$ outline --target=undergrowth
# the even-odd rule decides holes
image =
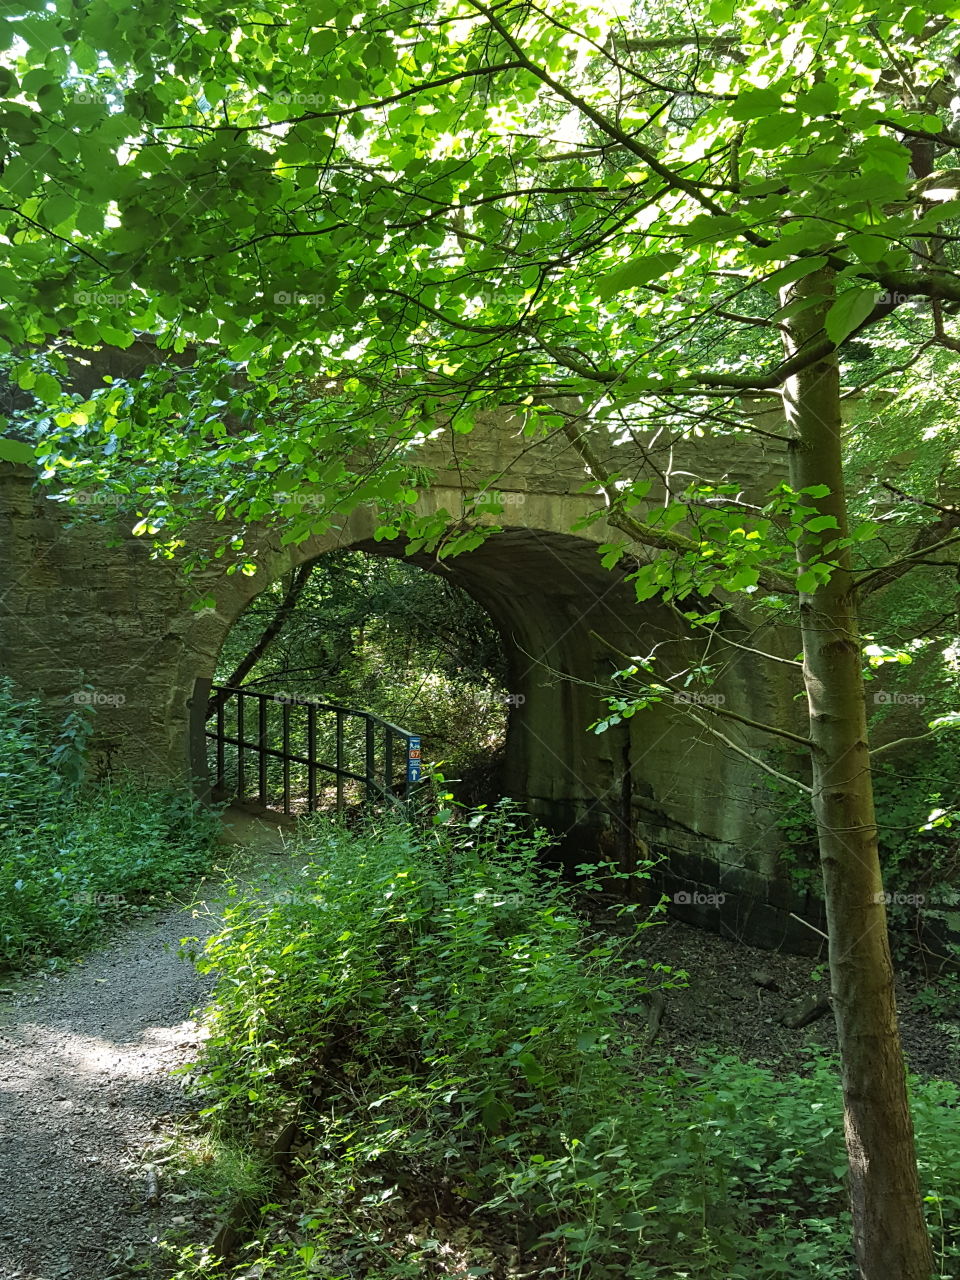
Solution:
[[[168,1243],[169,1274],[185,1280],[208,1276],[396,1280],[424,1277],[706,1278],[710,1280],[849,1279],[852,1273],[839,1084],[833,1063],[814,1059],[806,1073],[786,1080],[730,1056],[704,1057],[696,1068],[651,1058],[644,1046],[646,994],[681,977],[636,961],[631,939],[598,934],[574,912],[568,890],[537,859],[545,837],[522,827],[507,806],[422,834],[400,824],[352,834],[328,824],[315,824],[301,850],[310,857],[298,886],[256,898],[235,897],[223,931],[208,944],[199,966],[219,974],[204,1055],[195,1068],[213,1138],[254,1147],[292,1121],[296,1122],[295,1176],[262,1210],[251,1237],[231,1264],[194,1244]],[[946,1277],[956,1267],[960,1168],[955,1087],[939,1083],[915,1087],[915,1109],[928,1203]]]
[[[57,724],[34,699],[17,699],[8,683],[0,682],[0,970],[55,965],[103,934],[113,919],[153,910],[209,866],[212,840],[220,825],[217,816],[179,789],[145,786],[142,780],[121,775],[103,782],[88,781],[85,768],[86,747],[94,713],[90,707],[71,705]]]

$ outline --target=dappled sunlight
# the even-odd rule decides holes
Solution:
[[[136,1037],[118,1042],[70,1031],[68,1041],[63,1040],[65,1027],[27,1022],[17,1029],[36,1051],[36,1059],[18,1067],[16,1078],[0,1078],[0,1091],[28,1092],[38,1082],[58,1081],[67,1090],[81,1094],[88,1088],[90,1078],[108,1076],[112,1082],[137,1081],[156,1073],[156,1055],[180,1049],[194,1049],[204,1034],[193,1019],[186,1019],[175,1025],[147,1027]]]

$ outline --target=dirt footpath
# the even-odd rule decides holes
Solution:
[[[139,1254],[164,1225],[171,1210],[150,1204],[143,1152],[162,1124],[192,1109],[171,1069],[194,1057],[200,1030],[190,1014],[206,997],[211,982],[177,954],[181,937],[206,937],[217,929],[224,900],[221,875],[204,880],[190,904],[131,925],[64,974],[9,982],[0,995],[0,1280],[104,1280],[112,1257],[127,1248]],[[250,881],[285,868],[283,830],[275,823],[228,811],[223,863],[232,873]]]

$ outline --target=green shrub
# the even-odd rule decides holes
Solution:
[[[63,786],[63,781],[50,765],[49,756],[52,750],[52,728],[42,713],[39,702],[34,699],[17,699],[8,680],[0,679],[0,839],[9,832],[33,828],[49,807],[54,804]]]
[[[564,887],[537,863],[543,834],[527,831],[506,806],[421,835],[399,824],[353,835],[318,821],[303,848],[311,856],[297,885],[234,900],[224,931],[210,942],[200,967],[220,974],[200,1076],[214,1131],[235,1141],[297,1119],[307,1145],[294,1204],[267,1209],[242,1265],[287,1279],[357,1275],[385,1280],[451,1274],[504,1275],[503,1243],[516,1250],[517,1274],[579,1278],[762,1280],[796,1276],[850,1280],[852,1271],[840,1086],[834,1064],[815,1058],[804,1074],[786,1078],[728,1055],[702,1056],[697,1066],[651,1061],[642,1044],[644,993],[677,977],[632,960],[632,941],[596,933],[576,914]],[[922,1173],[945,1277],[953,1274],[960,1251],[956,1233],[960,1171],[955,1088],[934,1083],[915,1087]],[[178,1277],[206,1276],[208,1264],[182,1253]]]
[[[141,779],[123,777],[81,789],[86,718],[71,710],[59,727],[45,715],[35,700],[16,700],[8,682],[0,685],[0,969],[15,968],[72,954],[100,934],[111,919],[134,910],[150,910],[150,898],[176,891],[209,864],[212,839],[219,826],[217,816],[177,789],[145,786]]]

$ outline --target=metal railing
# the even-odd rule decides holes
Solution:
[[[213,685],[210,689],[212,711],[206,718],[203,733],[208,774],[216,793],[240,802],[254,799],[266,808],[281,800],[284,814],[313,811],[335,801],[338,813],[345,810],[348,798],[370,804],[393,804],[409,800],[421,772],[420,737],[370,713],[301,696],[263,693],[252,689]]]

